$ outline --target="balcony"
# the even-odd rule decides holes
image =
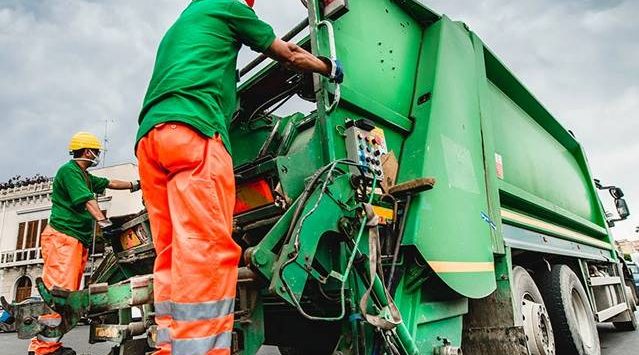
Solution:
[[[0,252],[0,268],[4,268],[22,266],[26,265],[39,264],[43,263],[41,252],[41,248],[36,248],[24,249],[4,251]]]

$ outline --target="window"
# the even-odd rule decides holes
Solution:
[[[31,278],[25,277],[27,276],[22,276],[17,280],[16,285],[15,302],[19,302],[23,301],[31,296],[32,283],[30,279]]]
[[[19,224],[17,240],[16,248],[17,250],[22,249],[23,249],[24,234],[25,228],[25,222],[23,222]]]
[[[32,221],[19,223],[17,240],[16,245],[16,250],[23,250],[25,251],[16,253],[16,261],[33,260],[38,259],[38,253],[37,249],[40,245],[40,235],[48,223],[48,219],[41,219]]]
[[[38,226],[39,222],[38,220],[34,221],[30,221],[28,224],[27,233],[25,244],[25,249],[33,249],[37,247],[38,240],[39,234],[39,230]],[[31,260],[36,259],[37,254],[36,250],[30,250],[28,258]]]

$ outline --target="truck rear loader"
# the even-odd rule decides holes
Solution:
[[[348,75],[340,86],[316,75],[299,74],[261,57],[242,70],[238,110],[229,122],[237,186],[234,237],[245,253],[239,272],[234,333],[223,335],[237,354],[256,354],[263,344],[277,345],[282,354],[543,354],[600,354],[596,322],[612,322],[620,329],[635,330],[635,298],[627,272],[618,261],[609,228],[615,222],[607,219],[596,189],[610,190],[622,220],[629,214],[620,188],[594,183],[581,144],[544,107],[465,24],[439,15],[414,0],[307,0],[308,18],[284,37],[290,39],[308,29],[299,44],[317,54],[341,59]],[[152,348],[156,335],[153,323],[152,271],[154,251],[146,213],[122,219],[121,233],[109,236],[112,249],[95,273],[92,284],[84,291],[48,290],[38,281],[43,302],[20,306],[5,304],[14,313],[20,337],[64,335],[83,315],[91,319],[90,342],[116,341],[112,354],[142,354]],[[57,328],[39,324],[36,317],[50,307],[64,316]],[[313,107],[309,113],[283,113],[295,99]],[[142,308],[142,319],[132,319],[131,307]]]

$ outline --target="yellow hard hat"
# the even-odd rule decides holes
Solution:
[[[95,149],[102,150],[102,145],[98,137],[90,133],[86,132],[77,132],[71,139],[69,145],[69,151],[71,152],[82,149]]]

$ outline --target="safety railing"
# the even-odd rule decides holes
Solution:
[[[37,247],[39,248],[34,248],[4,251],[0,252],[0,268],[12,267],[42,263],[43,261],[41,253],[41,248]]]

